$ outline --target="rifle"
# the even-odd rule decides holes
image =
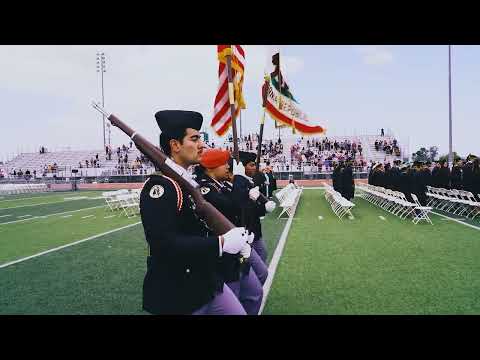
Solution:
[[[165,155],[160,149],[151,143],[132,129],[117,117],[115,115],[107,113],[99,104],[92,102],[93,107],[101,113],[109,120],[112,125],[117,127],[130,137],[140,151],[146,156],[166,175],[179,183],[182,188],[193,197],[196,206],[194,211],[200,218],[204,220],[208,227],[217,235],[222,235],[235,227],[229,220],[212,205],[204,199],[199,189],[199,184],[191,178],[186,169],[182,168]]]

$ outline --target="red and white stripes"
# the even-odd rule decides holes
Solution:
[[[243,98],[241,93],[241,89],[243,84],[243,78],[245,57],[245,53],[240,45],[235,45],[231,46],[227,45],[218,45],[217,47],[219,63],[219,85],[214,104],[214,112],[211,124],[217,135],[222,136],[227,132],[231,125],[232,121],[229,98],[228,81],[226,59],[226,55],[231,55],[232,73],[232,79],[236,87],[235,106],[235,117],[237,116],[243,103]]]

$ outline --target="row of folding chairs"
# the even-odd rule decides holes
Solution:
[[[283,188],[274,195],[278,200],[282,209],[281,214],[277,217],[280,218],[285,212],[291,218],[294,214],[295,210],[300,198],[301,194],[303,190],[301,187],[298,187],[293,184],[289,183],[286,187]]]
[[[48,191],[48,187],[45,183],[35,184],[25,183],[27,184],[0,184],[0,195],[10,195],[27,193],[31,193],[44,192]]]
[[[433,224],[429,216],[432,208],[428,206],[422,206],[415,194],[411,194],[413,202],[408,201],[405,195],[401,192],[396,191],[368,184],[367,184],[357,186],[358,189],[362,190],[360,196],[371,203],[396,216],[402,219],[412,217],[412,222],[416,224],[421,221],[423,221]]]
[[[139,207],[140,195],[141,189],[137,189],[131,190],[121,189],[123,190],[111,191],[102,193],[107,205],[112,212],[117,210],[122,211],[124,215],[130,218],[134,216],[139,213]]]
[[[332,210],[337,216],[341,220],[345,215],[349,215],[352,218],[354,218],[353,213],[352,215],[351,210],[355,205],[355,204],[346,199],[338,192],[334,190],[334,188],[327,184],[325,184],[325,198],[330,205]]]
[[[462,190],[438,188],[429,186],[428,185],[426,194],[429,200],[427,205],[437,209],[441,210],[460,216],[473,219],[480,214],[480,201],[477,200],[472,192]]]

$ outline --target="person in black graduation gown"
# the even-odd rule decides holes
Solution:
[[[450,185],[452,189],[462,190],[463,189],[462,178],[462,166],[463,168],[462,160],[458,160],[454,165],[452,168]]]
[[[466,164],[462,167],[463,172],[462,183],[463,190],[468,191],[474,193],[473,172],[473,162],[471,159],[471,155],[467,156],[467,160]]]
[[[341,174],[342,180],[342,197],[347,198],[345,199],[349,200],[353,199],[355,190],[355,186],[353,177],[353,173],[352,166],[350,161],[347,161],[343,170]]]
[[[475,196],[478,201],[480,201],[480,159],[476,157],[473,161],[472,178],[473,185],[472,188],[472,192]]]
[[[438,185],[441,183],[439,182],[441,182],[439,178],[439,171],[441,166],[440,162],[436,162],[432,170],[431,175],[432,175],[431,186],[437,188],[442,187]]]
[[[342,193],[343,189],[342,178],[342,167],[341,163],[334,163],[334,169],[332,173],[332,185],[335,191]]]
[[[415,162],[414,167],[416,164],[416,170],[413,177],[414,183],[414,190],[413,192],[417,197],[421,205],[425,207],[427,200],[427,196],[426,196],[428,176],[425,170],[427,164],[419,162]]]
[[[438,171],[438,182],[436,187],[447,189],[451,189],[451,181],[450,179],[451,175],[450,170],[448,167],[448,165],[445,160],[442,159],[439,163],[440,163],[440,167]]]
[[[390,174],[389,178],[391,186],[391,189],[395,191],[400,191],[400,183],[399,185],[400,177],[400,171],[398,167],[400,165],[401,161],[399,160],[395,160],[393,165],[390,170]]]

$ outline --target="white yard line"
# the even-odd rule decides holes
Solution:
[[[480,230],[480,227],[466,223],[454,218],[452,218],[448,216],[432,211],[430,212],[432,213],[442,217],[446,218],[452,221],[454,221],[458,223],[466,226],[469,227],[473,228],[477,230]]]
[[[44,205],[60,203],[63,203],[67,201],[61,200],[61,201],[49,202],[47,202],[35,204],[22,205],[13,207],[4,208],[0,208],[0,211],[4,210],[20,208],[27,207],[37,206]]]
[[[293,217],[289,217],[287,222],[281,235],[278,245],[277,245],[268,269],[268,275],[264,285],[263,286],[263,293],[264,293],[260,310],[259,311],[259,315],[261,315],[267,300],[270,289],[272,285],[274,276],[281,256],[283,251],[290,228],[293,221]],[[296,206],[293,213],[295,214],[296,210]],[[298,207],[298,201],[296,205]]]
[[[19,220],[8,222],[0,223],[0,226],[3,225],[27,221],[39,218],[45,218],[56,215],[60,215],[64,214],[77,212],[86,210],[98,208],[105,207],[105,205],[100,205],[102,206],[97,206],[93,207],[85,208],[77,210],[63,212],[50,214],[45,216],[36,216],[26,219]]]
[[[125,226],[105,232],[88,238],[84,239],[68,244],[61,246],[30,256],[17,260],[0,265],[0,269],[15,264],[46,254],[52,252],[60,250],[77,244],[90,240],[119,231],[129,228],[136,225],[140,224],[142,222],[136,222],[136,223]]]
[[[74,216],[70,214],[71,215],[66,215],[60,217],[64,218],[68,218]]]
[[[46,196],[41,196],[26,198],[19,198],[13,199],[1,200],[0,202],[4,202],[17,201],[25,200],[36,199],[50,197],[53,195],[48,195]]]
[[[5,215],[0,215],[0,218],[12,216],[11,214],[7,214]]]
[[[64,198],[64,200],[51,202],[46,202],[35,204],[19,205],[19,206],[4,208],[0,208],[0,211],[4,210],[20,208],[27,207],[37,206],[44,205],[62,203],[77,200],[84,200],[89,199],[87,200],[92,200],[95,198],[84,197],[80,198],[80,197],[76,199],[70,199]]]
[[[386,220],[385,217],[381,216],[377,216],[382,220]]]
[[[17,216],[17,218],[31,217],[33,215],[23,215],[21,216]]]
[[[86,215],[88,216],[83,216],[82,219],[91,218],[91,217],[95,217],[95,215]]]
[[[323,216],[318,216],[319,221],[320,220],[323,220]]]
[[[111,217],[116,217],[116,215],[112,215],[104,217],[104,219],[113,218]]]

